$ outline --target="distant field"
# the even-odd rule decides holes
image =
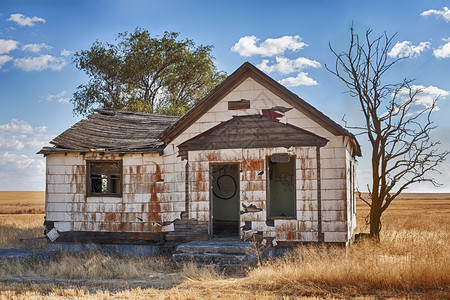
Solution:
[[[44,213],[45,209],[45,191],[0,191],[0,214],[40,214]]]
[[[427,218],[431,219],[437,217],[448,217],[450,213],[450,193],[406,193],[401,195],[392,202],[386,211],[382,214],[382,221],[385,220],[389,223],[397,218],[412,217],[416,217],[421,220]],[[362,201],[357,201],[357,229],[359,232],[368,231],[368,226],[366,226],[364,219],[369,213],[369,206]],[[367,198],[367,194],[362,196]]]
[[[402,193],[395,199],[398,200],[450,200],[450,193]],[[368,198],[368,194],[366,193],[361,193],[364,198]]]

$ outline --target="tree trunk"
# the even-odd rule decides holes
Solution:
[[[372,205],[370,211],[370,236],[374,241],[379,242],[380,240],[381,218],[381,213],[382,215],[381,209],[377,203],[372,201]]]

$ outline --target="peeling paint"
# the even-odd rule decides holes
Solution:
[[[242,205],[243,209],[244,207],[244,211],[241,211],[240,214],[250,213],[259,212],[263,210],[261,208],[257,208],[254,204],[252,204],[248,206],[246,206],[243,202]]]

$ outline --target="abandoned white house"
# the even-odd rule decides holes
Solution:
[[[354,172],[356,156],[361,156],[360,146],[352,134],[249,63],[245,63],[182,117],[168,116],[100,109],[61,134],[52,141],[53,146],[44,148],[39,152],[46,156],[46,230],[56,229],[59,233],[58,242],[84,242],[152,244],[207,239],[222,235],[233,236],[242,240],[257,238],[278,243],[305,242],[324,242],[346,244],[351,240],[355,226]]]

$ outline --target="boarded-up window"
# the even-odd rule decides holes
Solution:
[[[112,161],[104,162],[92,161],[88,163],[88,172],[87,176],[88,182],[88,196],[113,196],[120,197],[122,194],[122,161]]]
[[[269,217],[296,217],[295,201],[296,197],[295,162],[295,157],[290,157],[288,162],[275,162],[270,158],[268,158],[268,174],[269,196]]]

